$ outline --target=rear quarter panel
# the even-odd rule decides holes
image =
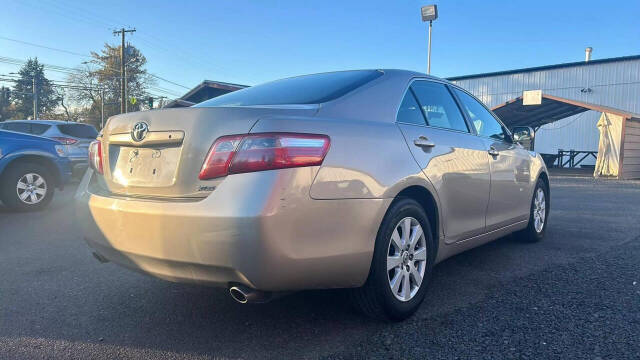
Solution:
[[[424,185],[428,182],[410,153],[402,135],[396,124],[371,121],[313,118],[279,118],[261,118],[250,132],[276,132],[280,131],[305,133],[324,134],[329,136],[331,141],[330,149],[316,175],[310,190],[310,196],[315,199],[368,199],[391,198],[406,187],[417,184]]]

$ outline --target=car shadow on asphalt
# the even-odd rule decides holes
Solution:
[[[225,289],[170,283],[136,274],[142,278],[136,280],[137,287],[122,286],[118,289],[101,292],[98,306],[92,314],[86,308],[80,311],[90,317],[92,324],[82,325],[94,336],[73,341],[96,341],[121,346],[183,353],[248,358],[263,355],[267,357],[303,357],[307,354],[325,354],[347,349],[382,331],[392,331],[403,326],[401,323],[389,324],[367,318],[355,312],[350,305],[346,290],[322,290],[297,292],[265,304],[239,304],[232,300]],[[436,328],[440,324],[429,322],[432,317],[481,300],[485,293],[495,286],[496,278],[482,279],[489,272],[495,272],[503,256],[512,257],[506,253],[526,245],[520,244],[507,237],[448,259],[436,267],[425,302],[416,315],[406,321]],[[110,318],[107,314],[118,314],[117,318]],[[103,328],[94,325],[103,323]]]

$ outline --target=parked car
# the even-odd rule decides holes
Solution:
[[[15,210],[38,210],[48,205],[54,196],[55,188],[63,189],[64,185],[69,179],[71,175],[71,162],[67,156],[65,146],[59,142],[48,138],[9,131],[0,130],[0,198],[5,206]]]
[[[451,256],[513,232],[527,241],[539,241],[545,234],[550,201],[548,173],[540,156],[516,142],[500,120],[477,99],[460,87],[440,79],[413,72],[396,70],[363,70],[308,75],[279,80],[216,97],[189,108],[123,114],[110,118],[101,138],[90,146],[91,167],[77,189],[77,212],[86,240],[98,258],[171,281],[201,283],[228,288],[232,297],[241,303],[265,301],[282,292],[305,289],[348,288],[354,303],[367,315],[395,321],[410,316],[424,299],[426,286],[435,264]],[[534,137],[531,128],[519,128],[517,141],[524,143]]]
[[[92,125],[80,123],[63,121],[49,120],[10,120],[0,123],[0,129],[1,129],[42,136],[54,139],[60,142],[66,146],[65,150],[72,164],[73,176],[79,176],[83,174],[88,165],[87,159],[88,151],[88,147],[91,141],[95,140],[98,134],[97,130]]]

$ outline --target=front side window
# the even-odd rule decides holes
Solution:
[[[408,89],[398,111],[397,118],[397,122],[410,124],[421,125],[426,125],[425,120],[419,105],[416,100],[413,94],[412,90]]]
[[[431,126],[460,131],[469,132],[467,125],[456,103],[451,94],[444,84],[427,81],[416,81],[410,86],[414,93],[427,120],[427,124]]]
[[[463,109],[469,117],[476,130],[479,135],[505,141],[508,140],[507,132],[489,111],[480,103],[475,99],[463,91],[454,88],[454,90],[459,99],[462,104]]]
[[[381,76],[382,72],[374,70],[358,70],[316,74],[293,77],[274,81],[236,91],[208,100],[194,106],[197,107],[234,106],[273,105],[308,104],[317,104],[336,99]]]

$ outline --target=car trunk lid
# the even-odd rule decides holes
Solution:
[[[223,179],[199,180],[198,175],[204,160],[213,142],[220,136],[247,133],[262,115],[313,115],[314,109],[242,107],[194,107],[189,108],[140,112],[125,114],[111,118],[103,132],[104,183],[110,192],[122,195],[142,197],[197,198],[207,196]]]

